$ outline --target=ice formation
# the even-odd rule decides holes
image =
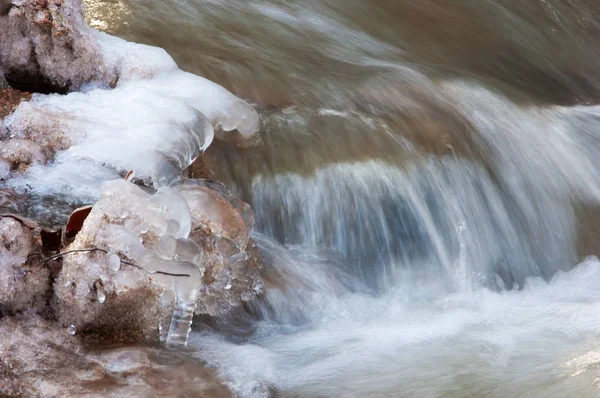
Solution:
[[[247,251],[249,228],[241,213],[218,192],[203,186],[201,181],[182,181],[151,194],[130,182],[120,179],[103,183],[101,200],[96,203],[75,240],[66,251],[77,251],[66,256],[54,289],[59,301],[59,317],[64,324],[73,325],[80,331],[108,330],[134,332],[133,339],[152,340],[158,337],[168,345],[185,345],[194,313],[219,314],[226,312],[243,301],[253,298],[259,290],[258,264]],[[95,247],[102,251],[84,251]]]
[[[62,265],[54,280],[52,310],[69,335],[94,335],[102,339],[125,341],[162,341],[169,345],[185,345],[194,314],[221,314],[254,297],[260,289],[258,256],[249,238],[254,222],[250,206],[234,198],[224,187],[214,183],[182,179],[183,171],[206,150],[218,133],[236,130],[242,137],[250,137],[258,130],[259,118],[252,106],[211,81],[180,70],[172,59],[163,49],[132,43],[97,31],[84,24],[80,0],[0,0],[0,85],[36,92],[30,100],[21,102],[14,112],[0,122],[0,179],[6,179],[1,188],[10,193],[50,197],[60,195],[72,203],[98,201],[61,259]],[[0,263],[2,311],[24,311],[35,307],[31,303],[50,288],[50,266],[38,260],[36,270],[27,268],[28,254],[13,254],[11,245],[6,245]],[[8,301],[22,281],[39,277],[39,283],[31,285],[30,294],[22,304]],[[12,234],[30,236],[25,226],[8,217],[0,225]],[[118,177],[132,171],[143,188]],[[10,279],[16,269],[26,269],[18,278]]]
[[[212,142],[216,130],[236,131],[245,136],[251,136],[258,129],[258,116],[252,106],[211,81],[180,70],[170,56],[162,49],[129,42],[94,30],[84,23],[79,1],[30,1],[12,1],[0,22],[0,48],[7,49],[0,58],[0,66],[9,81],[33,78],[37,86],[65,87],[69,94],[34,95],[31,101],[24,102],[2,124],[7,138],[33,141],[41,146],[46,157],[55,161],[51,166],[36,166],[31,169],[48,168],[78,170],[70,184],[72,188],[82,184],[77,174],[85,175],[85,183],[96,188],[95,195],[102,181],[106,179],[106,172],[92,169],[107,168],[121,172],[134,171],[139,179],[153,183],[156,188],[166,185],[192,163]],[[55,190],[52,179],[40,178],[53,171],[30,170],[27,181],[17,179],[10,184],[18,188],[27,184],[38,192],[52,194]]]

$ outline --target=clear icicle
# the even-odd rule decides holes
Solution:
[[[189,334],[191,329],[198,291],[196,287],[191,287],[189,283],[183,282],[175,282],[175,299],[173,313],[169,330],[166,342],[167,346],[186,346]]]
[[[168,272],[176,274],[189,275],[185,276],[154,275],[155,279],[162,284],[171,286],[174,295],[173,300],[173,312],[170,321],[170,325],[168,319],[163,320],[159,326],[159,332],[161,337],[161,341],[168,346],[186,346],[188,337],[191,330],[193,316],[200,287],[202,283],[202,273],[196,265],[188,262],[172,261],[161,259],[153,254],[146,257],[144,263],[147,268],[152,271],[157,271]]]

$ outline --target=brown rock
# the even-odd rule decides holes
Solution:
[[[136,397],[231,397],[230,392],[218,380],[214,371],[206,368],[204,364],[178,352],[140,346],[115,348],[102,350],[82,343],[78,337],[70,335],[64,326],[35,317],[8,317],[0,319],[0,396],[17,397],[104,397],[109,396]]]

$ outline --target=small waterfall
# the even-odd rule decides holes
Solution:
[[[166,49],[137,45],[98,32],[94,34],[104,55],[121,78],[112,82],[116,87],[92,86],[64,95],[34,96],[3,123],[8,135],[47,141],[69,140],[49,165],[36,164],[3,185],[29,197],[25,212],[40,215],[97,199],[101,182],[135,169],[138,180],[162,189],[185,170],[224,182],[233,193],[252,205],[257,225],[251,241],[261,250],[262,279],[231,314],[192,318],[194,304],[203,293],[184,281],[164,279],[176,291],[171,322],[160,325],[162,338],[169,346],[188,345],[186,352],[211,365],[234,394],[242,397],[527,396],[596,396],[600,386],[598,334],[600,323],[600,173],[597,159],[600,147],[600,11],[596,0],[460,1],[418,0],[372,1],[197,0],[86,0],[90,24],[111,34]],[[198,282],[203,271],[179,255],[175,238],[188,239],[188,220],[164,225],[170,230],[183,230],[156,245],[163,253],[140,254],[140,262],[154,272],[164,265],[186,271]],[[166,212],[178,203],[158,193]],[[36,131],[51,119],[53,129]],[[222,285],[224,291],[232,288],[233,278]],[[191,253],[198,262],[203,249]],[[192,164],[201,157],[200,172]]]

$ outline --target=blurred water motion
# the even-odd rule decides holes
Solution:
[[[598,255],[599,137],[600,4],[593,0],[370,1],[180,0],[174,2],[86,0],[92,25],[125,38],[166,48],[183,69],[202,75],[257,104],[262,120],[260,145],[248,148],[217,142],[205,154],[217,179],[224,181],[255,208],[261,246],[272,264],[265,296],[231,319],[213,320],[194,332],[196,355],[214,364],[232,389],[242,396],[518,396],[597,396],[597,334],[600,326],[598,260],[589,259],[572,271],[587,255]]]

